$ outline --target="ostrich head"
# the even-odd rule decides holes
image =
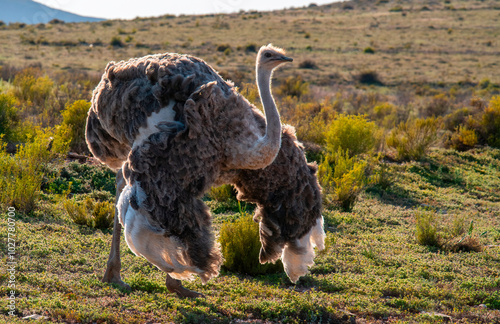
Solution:
[[[286,62],[291,62],[294,60],[291,58],[286,56],[284,50],[280,48],[276,47],[270,44],[269,45],[261,47],[257,56],[257,69],[262,68],[271,71],[279,65]]]

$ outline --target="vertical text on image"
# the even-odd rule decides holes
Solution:
[[[9,315],[14,316],[16,308],[16,268],[17,264],[16,257],[16,231],[15,208],[9,206],[7,216],[8,214],[7,223],[7,235],[8,239],[7,250],[7,262],[8,284],[8,311]]]

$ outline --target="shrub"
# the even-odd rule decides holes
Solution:
[[[473,117],[475,113],[472,109],[468,108],[461,108],[463,109],[458,109],[449,114],[444,117],[443,124],[444,128],[452,132],[462,125],[467,125],[470,118]]]
[[[390,129],[394,128],[399,118],[398,113],[398,108],[394,105],[390,103],[387,102],[376,105],[373,109],[371,114],[371,118],[377,121],[379,126]]]
[[[85,205],[83,204],[78,204],[71,200],[66,200],[63,204],[65,209],[72,221],[78,225],[84,225],[86,226],[88,222],[87,209]]]
[[[210,199],[220,201],[220,202],[235,201],[236,199],[236,191],[232,185],[230,185],[226,184],[218,187],[211,187],[207,195]]]
[[[375,123],[368,121],[364,115],[347,115],[341,114],[336,117],[327,127],[325,135],[326,148],[328,152],[333,153],[337,152],[339,149],[343,151],[348,151],[351,156],[367,153],[373,150],[376,140],[375,136],[377,129]]]
[[[398,6],[393,7],[388,10],[391,12],[401,12],[403,11],[403,7],[398,5]]]
[[[227,270],[243,274],[254,275],[279,272],[284,270],[280,260],[274,264],[260,264],[259,259],[259,255],[261,246],[259,234],[259,225],[253,219],[252,215],[244,212],[241,217],[234,222],[227,222],[222,225],[219,234],[219,241],[221,245],[221,249],[225,260],[224,266]]]
[[[385,190],[389,188],[393,183],[394,182],[394,178],[390,171],[390,169],[387,163],[382,162],[377,164],[375,170],[374,169],[373,183],[378,186],[383,190]]]
[[[37,128],[35,135],[31,141],[19,146],[16,155],[10,155],[5,152],[5,145],[1,146],[0,155],[0,203],[6,206],[12,206],[19,210],[27,213],[31,212],[34,208],[41,192],[41,187],[44,176],[43,169],[47,163],[56,157],[58,152],[49,148],[54,141],[52,138],[53,130],[47,130],[43,131]]]
[[[338,97],[334,100],[327,98],[321,102],[299,102],[290,96],[282,100],[280,105],[282,118],[284,122],[295,126],[298,139],[305,142],[311,142],[320,145],[324,145],[326,127],[333,119],[342,108],[341,99]]]
[[[114,218],[115,212],[114,203],[112,202],[102,201],[104,202],[96,202],[93,207],[91,222],[93,228],[103,229],[107,229],[112,228],[114,222]]]
[[[449,98],[444,94],[437,94],[432,98],[430,103],[424,108],[423,115],[425,117],[436,117],[445,115],[451,106]]]
[[[250,43],[245,46],[245,52],[250,53],[257,53],[257,51],[258,45],[254,43]]]
[[[83,194],[87,193],[96,194],[103,191],[108,193],[109,201],[113,201],[116,193],[116,178],[114,172],[110,169],[103,165],[95,166],[87,164],[81,164],[77,162],[71,162],[66,164],[60,165],[46,172],[46,179],[42,187],[43,190],[52,193],[61,194],[69,190],[72,194]]]
[[[365,49],[364,47],[363,53],[368,54],[374,54],[375,52],[375,50],[371,47],[366,47]]]
[[[481,124],[482,134],[487,144],[493,147],[500,148],[500,96],[496,96],[491,99],[488,107],[486,108],[482,117]]]
[[[110,42],[110,45],[114,47],[124,47],[125,45],[122,41],[120,36],[113,36]]]
[[[295,76],[290,76],[282,83],[280,85],[276,91],[277,94],[284,97],[288,96],[295,97],[298,99],[309,93],[309,83],[303,81],[301,75]]]
[[[7,142],[11,142],[17,140],[16,135],[16,130],[19,123],[19,115],[16,106],[17,101],[12,95],[4,94],[0,94],[0,135],[3,135],[3,140]]]
[[[259,92],[256,84],[252,83],[242,83],[241,85],[241,89],[239,89],[240,93],[251,103],[259,107],[261,104],[259,94]]]
[[[59,130],[61,132],[67,132],[70,137],[70,149],[77,152],[82,153],[87,153],[88,151],[87,146],[85,140],[85,133],[86,121],[88,113],[91,103],[85,100],[78,100],[70,104],[66,105],[66,108],[62,112],[63,121]]]
[[[333,201],[337,204],[345,211],[351,211],[360,193],[368,182],[368,179],[365,174],[367,163],[364,161],[360,161],[354,157],[349,157],[349,152],[339,148],[334,154],[329,153],[319,167],[318,177],[321,184],[324,188],[327,194],[333,194]]]
[[[306,69],[318,69],[318,67],[316,63],[312,60],[304,60],[299,64],[299,68]]]
[[[35,106],[45,106],[46,102],[53,92],[54,86],[54,82],[47,76],[37,76],[41,74],[40,69],[32,68],[28,68],[17,74],[13,81],[14,89],[14,95],[19,99]]]
[[[66,200],[63,205],[70,218],[77,224],[99,229],[108,229],[112,227],[114,222],[114,216],[115,212],[114,203],[105,201],[101,202],[97,202],[88,197],[82,202],[77,202],[73,200]]]
[[[216,50],[220,52],[224,52],[228,49],[231,49],[231,46],[228,44],[218,44],[216,48]]]
[[[388,146],[395,154],[395,159],[400,160],[418,160],[424,157],[430,148],[438,139],[438,120],[434,118],[429,118],[427,119],[420,119],[410,120],[401,123],[394,129],[390,133],[386,140]]]
[[[360,83],[370,85],[383,85],[383,83],[380,79],[380,77],[378,73],[374,71],[366,71],[359,73],[356,77],[356,78]]]
[[[445,144],[449,147],[451,147],[459,151],[465,151],[473,148],[478,142],[478,138],[474,130],[469,129],[465,126],[460,125],[455,132],[452,133],[450,137]]]
[[[419,210],[415,212],[416,222],[416,238],[418,243],[422,245],[429,246],[439,247],[439,241],[437,224],[436,213],[433,211]]]
[[[440,226],[440,221],[436,212],[431,210],[417,210],[415,214],[416,220],[416,239],[419,244],[439,248],[443,250],[454,252],[479,252],[483,250],[483,247],[479,240],[479,238],[487,233],[486,231],[479,235],[474,234],[474,222],[470,221],[467,232],[465,232],[465,219],[456,217],[453,220],[451,226],[445,224]]]

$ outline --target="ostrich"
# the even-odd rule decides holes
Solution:
[[[100,82],[94,91],[87,121],[86,138],[88,146],[95,157],[112,168],[117,169],[117,203],[111,251],[103,281],[116,283],[128,289],[120,276],[119,240],[122,225],[128,246],[137,256],[142,256],[167,274],[166,283],[168,290],[184,297],[201,296],[183,287],[180,280],[190,280],[197,274],[204,283],[218,274],[222,259],[219,248],[214,242],[209,211],[200,198],[214,184],[232,183],[239,189],[240,198],[258,203],[255,220],[259,222],[262,247],[260,262],[277,261],[281,252],[286,272],[293,282],[305,274],[314,256],[313,245],[323,248],[324,234],[322,226],[320,189],[315,176],[315,167],[308,164],[291,127],[281,127],[280,119],[270,88],[273,70],[282,63],[293,61],[280,49],[268,44],[259,50],[256,64],[257,82],[266,117],[238,93],[232,83],[224,81],[215,70],[200,59],[187,55],[167,53],[108,64]]]

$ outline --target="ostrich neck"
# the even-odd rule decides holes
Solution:
[[[272,70],[265,69],[261,68],[257,68],[257,84],[262,104],[263,104],[266,120],[266,133],[265,137],[267,143],[279,143],[281,136],[281,127],[280,116],[271,92],[271,84]]]
[[[272,72],[265,69],[257,68],[257,83],[262,103],[264,108],[266,123],[265,135],[256,134],[259,138],[249,143],[249,147],[243,147],[236,151],[228,165],[229,168],[242,169],[258,169],[265,168],[273,162],[279,151],[281,144],[281,128],[280,117],[270,90],[270,81]],[[245,137],[244,141],[248,140]]]

